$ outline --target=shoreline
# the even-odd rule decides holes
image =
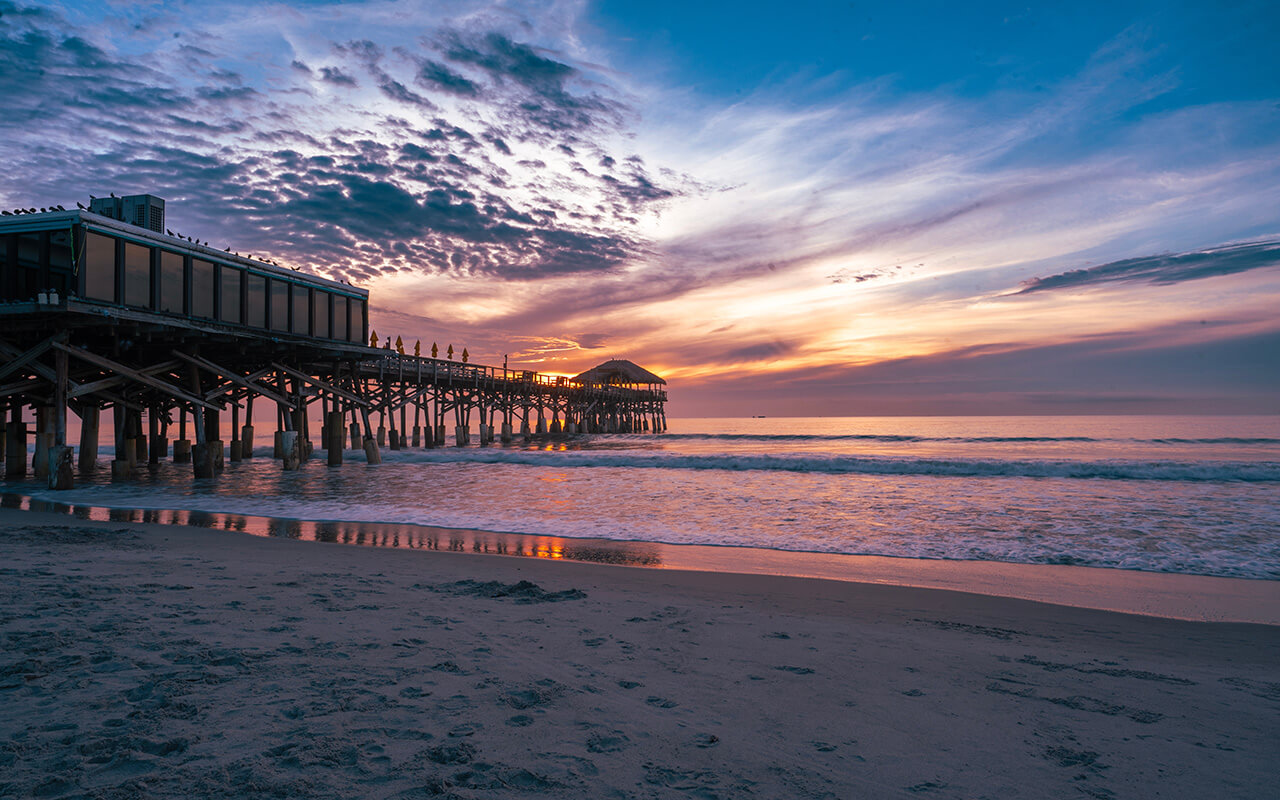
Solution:
[[[88,521],[156,524],[241,532],[260,537],[397,549],[436,550],[678,571],[777,576],[943,590],[1071,607],[1179,620],[1280,625],[1280,581],[1206,576],[1068,565],[1049,565],[986,561],[965,561],[776,550],[749,547],[680,544],[548,536],[410,524],[299,520],[203,511],[114,509],[108,507],[60,504],[6,491],[0,494],[0,525],[11,512],[61,514]]]

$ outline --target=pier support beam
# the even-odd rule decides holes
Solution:
[[[130,474],[134,466],[130,459],[133,450],[128,436],[127,421],[128,410],[124,403],[118,402],[113,405],[112,411],[114,436],[114,449],[115,453],[111,467],[113,480],[122,479]]]
[[[254,437],[253,414],[253,392],[248,392],[246,398],[246,409],[245,424],[240,430],[240,436],[242,444],[241,449],[241,456],[243,460],[251,460],[253,457]]]
[[[173,448],[173,459],[174,463],[190,463],[192,460],[192,446],[191,441],[187,439],[186,426],[186,410],[180,408],[178,412],[179,414],[179,439],[175,440]]]
[[[151,466],[158,465],[159,461],[168,455],[168,440],[161,434],[160,415],[159,410],[153,408],[149,413],[148,462]]]
[[[80,409],[81,424],[80,447],[78,466],[82,472],[90,472],[96,469],[98,452],[100,415],[100,408],[96,405],[86,405]]]
[[[48,453],[53,440],[52,423],[54,408],[47,406],[39,406],[36,410],[36,438],[33,459],[33,473],[36,478],[48,478],[49,472]]]
[[[52,441],[48,451],[48,487],[53,490],[68,490],[74,488],[73,453],[72,449],[66,446],[66,423],[68,376],[67,354],[59,349],[55,354],[55,386],[52,425]]]
[[[287,471],[297,471],[301,465],[301,452],[299,431],[283,431],[281,437],[283,455],[282,462],[283,469]]]
[[[231,462],[235,463],[242,461],[243,447],[242,440],[236,435],[240,429],[239,412],[240,410],[238,402],[232,402],[232,409],[231,440],[229,450],[229,457]]]
[[[343,415],[336,410],[329,413],[324,429],[327,435],[327,457],[329,466],[340,466],[343,462],[343,457],[345,432],[343,424]]]
[[[373,465],[382,463],[377,440],[374,438],[367,408],[362,408],[361,413],[364,424],[364,439],[363,446],[368,464]]]
[[[191,452],[194,477],[199,479],[215,477],[215,464],[208,440],[208,430],[204,416],[204,409],[198,405],[193,405],[193,421],[195,430],[196,440]],[[193,395],[197,397],[201,396],[199,372],[193,364],[190,368],[190,375],[191,385],[194,390]]]
[[[221,472],[225,467],[225,442],[221,439],[220,428],[220,413],[212,410],[204,410],[205,424],[205,439],[215,472]]]

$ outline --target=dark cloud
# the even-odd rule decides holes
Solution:
[[[506,142],[496,135],[488,134],[485,137],[497,150],[505,155],[512,155],[512,151]]]
[[[494,86],[513,94],[517,101],[513,107],[523,137],[536,138],[548,132],[574,136],[589,131],[620,124],[624,118],[625,106],[593,90],[576,67],[548,57],[529,45],[517,42],[497,32],[481,36],[468,36],[455,32],[444,37],[443,52],[446,60],[486,74]],[[419,75],[422,80],[433,82],[442,89],[456,93],[479,91],[474,83],[436,62],[427,61]]]
[[[429,59],[422,62],[416,76],[417,82],[425,88],[440,90],[453,94],[468,97],[474,97],[480,95],[480,85],[453,71],[443,64]]]
[[[1071,271],[1028,281],[1017,294],[1022,294],[1119,282],[1165,285],[1280,266],[1280,241],[1265,241],[1209,249],[1192,252],[1127,259],[1093,267]]]
[[[320,67],[321,79],[325,82],[339,86],[354,87],[358,85],[355,78],[345,73],[338,67]]]
[[[794,351],[796,347],[794,343],[773,340],[729,349],[723,355],[723,361],[727,363],[765,361],[773,360]]]
[[[398,81],[385,75],[380,75],[378,82],[378,86],[381,92],[392,100],[413,105],[426,110],[435,111],[439,108],[425,97],[414,92]]]

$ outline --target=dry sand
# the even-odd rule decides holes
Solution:
[[[401,551],[293,541],[175,526],[131,525],[0,510],[0,797],[609,797],[1244,798],[1276,796],[1280,769],[1280,626],[1176,621],[949,591],[783,577],[655,570],[434,551]]]

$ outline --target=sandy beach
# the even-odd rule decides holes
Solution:
[[[269,538],[171,525],[124,524],[4,509],[0,514],[2,658],[0,664],[0,797],[694,797],[1185,798],[1267,796],[1280,784],[1280,626],[1178,621],[942,590],[776,576],[648,569],[435,551],[411,552]]]

